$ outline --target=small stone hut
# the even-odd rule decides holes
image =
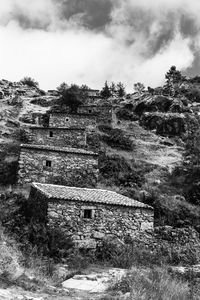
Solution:
[[[22,144],[21,149],[19,162],[19,166],[18,179],[19,184],[28,184],[34,181],[45,183],[53,183],[67,185],[74,185],[86,187],[88,186],[95,187],[97,182],[98,176],[98,154],[94,152],[81,149],[73,148],[57,147],[41,145]]]
[[[93,114],[97,116],[97,121],[100,123],[112,123],[113,113],[113,109],[112,105],[108,104],[106,105],[82,105],[78,107],[78,113],[81,114],[87,114],[91,115]]]
[[[59,228],[67,237],[71,237],[74,242],[76,247],[81,248],[94,248],[102,242],[102,239],[108,236],[114,236],[123,239],[128,236],[133,238],[146,232],[153,231],[154,215],[153,208],[147,205],[111,191],[99,189],[93,189],[72,187],[48,184],[33,183],[31,189],[29,200],[32,207],[32,218],[36,221],[43,222],[46,226]]]
[[[30,132],[29,139],[30,143],[35,144],[47,145],[52,146],[64,147],[85,148],[86,146],[86,132],[85,128],[72,128],[56,127],[30,127],[29,132]]]
[[[97,116],[86,113],[82,113],[70,114],[68,112],[54,111],[55,112],[51,112],[49,118],[49,126],[52,127],[57,127],[74,128],[72,127],[81,128],[92,128],[92,129],[96,127],[96,117]]]

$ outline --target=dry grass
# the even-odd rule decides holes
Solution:
[[[130,293],[130,297],[127,299],[134,300],[151,300],[149,299],[158,300],[187,300],[191,299],[191,295],[189,286],[188,282],[185,282],[177,279],[168,274],[164,268],[148,269],[139,269],[133,268],[127,275],[126,277],[122,278],[119,282],[115,282],[109,289],[114,293],[122,292],[123,294]],[[197,297],[192,299],[198,299]]]

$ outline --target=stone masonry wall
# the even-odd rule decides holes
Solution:
[[[85,130],[79,129],[72,129],[68,130],[60,128],[30,128],[30,131],[29,140],[31,144],[44,145],[63,147],[67,147],[84,148],[86,147],[86,134]],[[53,137],[50,137],[50,133],[52,133]]]
[[[64,113],[52,113],[50,114],[49,123],[49,127],[63,127],[68,128],[72,127],[85,128],[92,127],[90,128],[95,128],[96,124],[96,118],[95,116],[75,114],[69,114],[71,115]]]
[[[85,248],[94,248],[101,243],[101,240],[107,236],[114,236],[123,239],[128,235],[134,238],[142,232],[153,230],[154,215],[153,210],[113,205],[91,203],[87,203],[79,201],[55,201],[48,202],[48,225],[53,227],[57,226],[65,233],[67,237],[70,236],[74,240],[76,247]],[[83,213],[84,209],[92,209],[93,219],[83,219]]]
[[[87,105],[89,106],[79,106],[78,109],[78,113],[92,114],[96,114],[97,116],[97,122],[100,123],[111,123],[112,121],[112,117],[113,113],[112,110],[112,106],[108,105],[102,106],[90,105],[92,106]]]
[[[97,182],[98,174],[98,157],[94,155],[75,153],[58,152],[43,150],[35,149],[31,149],[21,148],[21,152],[20,156],[19,165],[18,180],[19,184],[25,184],[33,182],[49,183],[56,184],[73,186],[86,187],[95,187]],[[46,161],[51,161],[51,167],[46,167]]]

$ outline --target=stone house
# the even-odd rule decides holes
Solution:
[[[85,148],[86,148],[86,132],[84,128],[80,128],[48,127],[30,127],[29,132],[30,130],[29,139],[30,143],[40,145],[45,145],[63,147]]]
[[[49,118],[49,126],[52,127],[61,127],[70,128],[74,127],[79,128],[92,128],[92,129],[96,127],[96,116],[91,114],[86,113],[80,114],[82,113],[73,114],[69,114],[69,112],[54,111],[56,112],[51,112]]]
[[[97,182],[98,176],[98,154],[91,151],[87,151],[83,149],[59,147],[40,145],[22,144],[21,149],[19,163],[18,180],[19,184],[29,184],[34,181],[45,183],[51,183],[67,185],[71,186],[72,185],[87,187],[95,187]]]
[[[153,231],[154,213],[153,208],[147,205],[116,193],[112,191],[97,189],[80,188],[47,184],[33,183],[31,189],[29,199],[32,210],[32,217],[34,221],[38,221],[43,223],[51,228],[59,228],[67,237],[71,237],[74,242],[76,247],[81,248],[96,248],[96,246],[101,244],[103,238],[113,236],[122,239],[129,237],[135,238],[139,235],[141,236]]]
[[[106,105],[82,105],[78,107],[78,111],[77,112],[81,114],[87,114],[92,115],[92,114],[96,115],[97,121],[97,122],[102,123],[110,123],[112,122],[113,114],[113,109],[112,105],[108,104]]]

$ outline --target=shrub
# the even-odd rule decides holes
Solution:
[[[190,289],[188,283],[183,281],[179,279],[179,280],[171,276],[165,269],[161,268],[154,268],[145,270],[143,269],[139,269],[133,268],[127,275],[110,287],[110,290],[115,291],[119,291],[123,293],[130,292],[130,299],[141,299],[145,300],[154,299],[181,300],[185,300],[190,299],[191,294],[190,293]]]
[[[1,233],[0,253],[0,276],[4,276],[8,279],[13,279],[17,275],[21,268],[20,265],[20,261],[22,257],[22,256],[19,250],[16,245],[16,242],[5,235]]]
[[[27,86],[32,87],[38,88],[39,85],[38,82],[33,79],[34,78],[29,77],[25,77],[21,80],[20,81],[21,83],[25,85],[29,85]]]
[[[128,109],[126,108],[121,108],[121,110],[120,108],[116,114],[118,119],[120,120],[135,121],[139,120],[139,117]]]
[[[104,135],[101,137],[103,141],[109,145],[110,147],[122,150],[128,151],[132,151],[133,149],[133,143],[129,137],[124,134],[122,130],[118,129],[112,129],[109,133],[109,135]]]
[[[112,186],[114,184],[117,186],[129,187],[133,187],[135,184],[139,186],[141,186],[142,182],[144,181],[144,177],[141,171],[142,170],[136,170],[132,167],[131,163],[127,161],[124,157],[121,157],[117,155],[107,156],[109,155],[102,154],[99,158],[99,164],[100,176],[99,180],[103,183],[105,183]]]
[[[104,124],[100,124],[99,126],[98,124],[98,129],[103,132],[109,134],[112,129],[112,126],[110,125]]]

